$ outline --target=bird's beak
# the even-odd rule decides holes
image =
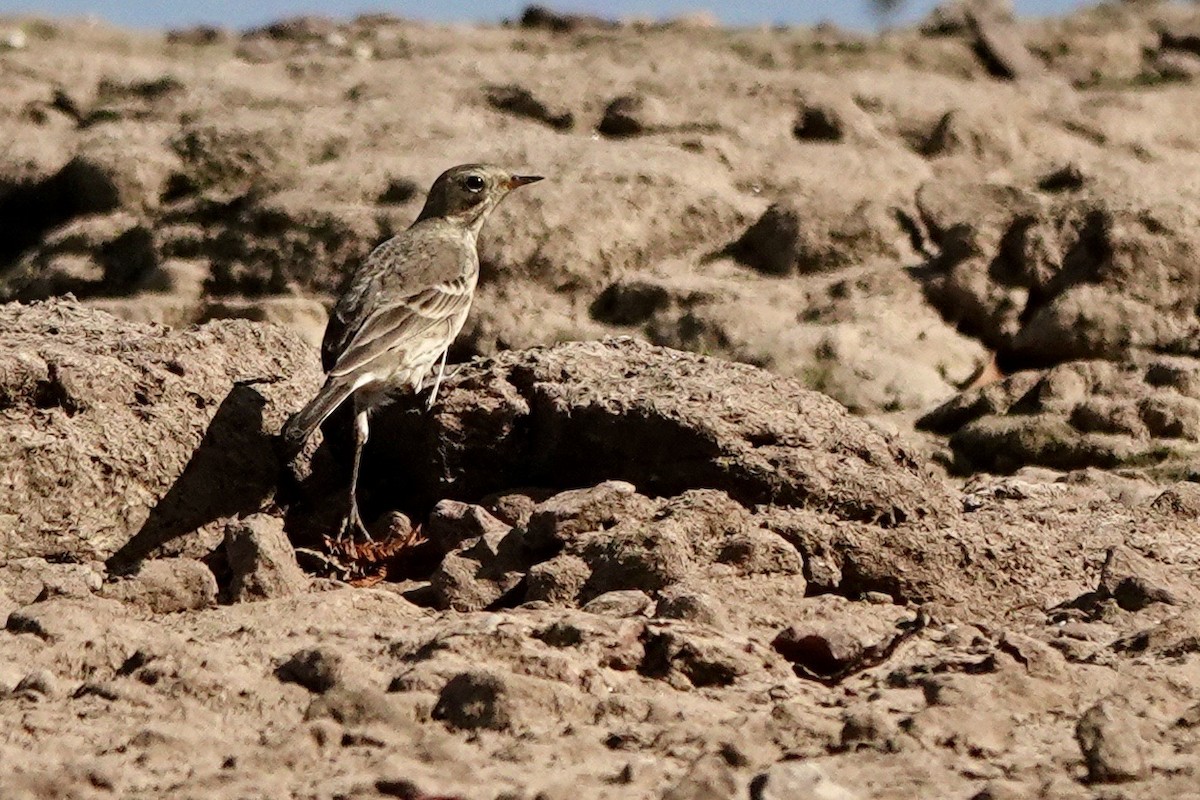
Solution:
[[[507,182],[506,187],[509,191],[518,187],[544,180],[542,176],[530,176],[512,175]]]

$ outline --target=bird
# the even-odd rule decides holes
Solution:
[[[340,536],[354,530],[371,540],[358,508],[357,487],[363,448],[369,438],[369,415],[406,389],[418,394],[432,376],[432,386],[425,407],[432,408],[445,372],[447,351],[463,327],[473,299],[479,273],[477,238],[487,217],[511,190],[542,180],[541,176],[517,175],[491,164],[466,164],[447,169],[433,182],[419,216],[408,229],[377,246],[353,273],[332,310],[323,338],[321,354],[325,380],[317,395],[288,420],[281,433],[287,461],[295,457],[315,430],[340,406],[349,399],[354,408],[354,452],[346,524]]]

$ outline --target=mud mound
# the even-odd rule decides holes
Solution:
[[[432,415],[398,404],[377,415],[367,452],[368,492],[408,510],[426,508],[444,497],[474,501],[492,492],[523,486],[573,488],[612,479],[631,482],[644,492],[667,497],[696,487],[723,490],[743,504],[770,503],[827,510],[845,518],[891,525],[941,516],[954,506],[951,493],[925,470],[916,455],[895,438],[851,414],[827,397],[756,368],[651,346],[629,338],[571,344],[506,354],[464,367],[444,384]]]
[[[7,478],[0,487],[0,503],[7,511],[3,549],[9,559],[26,556],[106,559],[137,536],[146,549],[213,520],[195,516],[208,507],[222,506],[227,515],[264,503],[272,494],[278,468],[268,438],[316,386],[317,376],[304,345],[285,329],[239,321],[219,322],[177,333],[158,326],[129,324],[72,303],[54,302],[26,306],[11,304],[0,307],[0,405],[1,447]],[[187,485],[188,491],[164,497],[173,485]]]

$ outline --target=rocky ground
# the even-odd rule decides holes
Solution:
[[[1016,23],[994,3],[944,5],[919,27],[868,37],[834,29],[720,30],[703,18],[624,24],[531,8],[508,26],[441,28],[375,15],[344,24],[306,17],[239,34],[210,28],[142,35],[81,22],[10,19],[0,29],[0,296],[0,492],[0,798],[649,798],[664,800],[1122,798],[1200,797],[1200,272],[1200,6],[1149,2],[1112,2],[1062,19]],[[375,418],[361,489],[377,545],[330,544],[345,505],[348,421],[335,418],[294,464],[281,464],[273,435],[320,383],[317,348],[329,302],[349,268],[416,214],[428,184],[447,165],[480,159],[550,178],[508,199],[484,231],[481,295],[453,356],[463,362],[431,409],[403,400]]]

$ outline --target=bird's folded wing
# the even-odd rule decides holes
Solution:
[[[459,317],[466,314],[472,299],[473,283],[464,277],[425,288],[408,296],[382,303],[372,311],[337,358],[329,374],[338,376],[359,372],[380,356],[400,350],[414,353],[432,348],[437,355],[449,345]]]

